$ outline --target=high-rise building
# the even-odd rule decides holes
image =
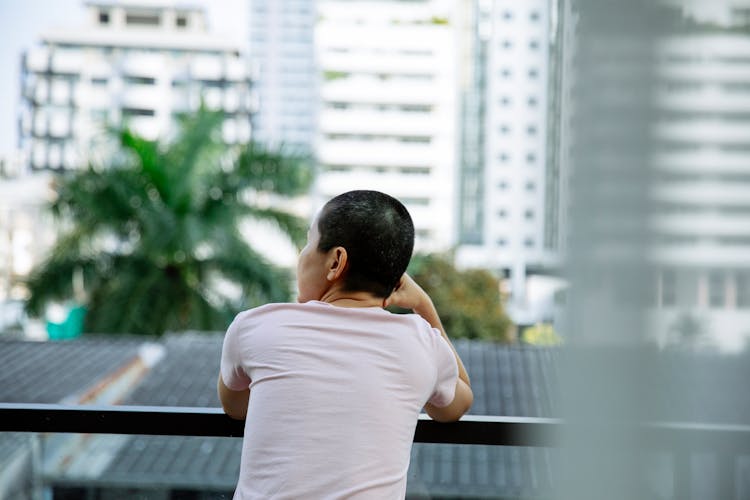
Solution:
[[[455,216],[458,115],[456,3],[448,0],[406,1],[387,0],[354,2],[338,0],[320,0],[316,36],[317,59],[320,71],[320,107],[318,123],[317,157],[319,168],[313,203],[318,206],[327,198],[351,189],[375,189],[391,194],[404,202],[415,221],[417,251],[448,250],[455,242],[456,229]]]
[[[655,329],[663,343],[698,340],[725,350],[741,350],[750,338],[750,1],[720,4],[706,3],[685,7],[672,33],[660,42],[658,53],[653,188],[654,263],[657,267]]]
[[[93,1],[87,3],[89,15],[88,26],[47,31],[41,34],[41,43],[24,54],[22,61],[22,110],[20,118],[21,146],[27,151],[31,169],[66,169],[83,165],[94,150],[91,144],[101,138],[106,126],[125,124],[151,140],[171,132],[176,113],[196,110],[202,101],[211,109],[223,110],[226,114],[223,129],[224,140],[229,143],[248,141],[250,137],[250,116],[253,104],[248,66],[234,43],[208,33],[204,11],[195,7],[180,7],[171,2],[147,2],[127,0],[119,2]]]
[[[480,266],[496,270],[509,278],[511,300],[508,308],[516,321],[526,322],[528,302],[525,289],[528,275],[557,269],[559,262],[560,182],[559,165],[556,161],[550,166],[547,156],[549,46],[555,38],[548,0],[513,1],[509,0],[475,1],[474,25],[473,80],[471,90],[464,98],[464,126],[461,156],[460,243],[457,260],[461,266]]]
[[[253,139],[274,147],[282,146],[296,152],[311,152],[314,148],[317,104],[317,73],[315,63],[314,35],[316,20],[316,0],[250,0],[250,57],[254,64],[257,80],[253,83],[259,99],[258,111],[253,115]]]

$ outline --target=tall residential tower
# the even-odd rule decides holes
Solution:
[[[257,112],[253,117],[254,139],[274,147],[282,146],[292,151],[309,153],[313,151],[315,140],[317,101],[317,73],[315,63],[314,35],[316,20],[316,0],[250,0],[250,56],[257,78],[255,85],[259,100]]]
[[[448,250],[455,242],[455,214],[458,117],[457,58],[456,3],[448,0],[410,1],[378,0],[355,2],[336,0],[320,0],[316,36],[317,56],[320,72],[320,106],[317,149],[319,168],[315,197],[318,206],[327,198],[350,189],[376,189],[400,198],[412,214],[416,229],[416,248],[421,251]]]
[[[495,0],[475,2],[473,21],[473,82],[464,97],[464,129],[461,160],[460,237],[457,258],[459,265],[485,267],[500,272],[509,278],[511,300],[508,307],[516,322],[526,322],[528,314],[527,279],[530,274],[555,271],[559,265],[560,238],[559,225],[560,201],[559,192],[561,179],[556,158],[550,163],[547,157],[549,44],[556,40],[549,0],[530,0],[525,2]]]

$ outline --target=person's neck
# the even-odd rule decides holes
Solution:
[[[337,289],[329,289],[320,299],[320,301],[341,307],[357,308],[368,307],[383,307],[384,303],[384,299],[380,297],[376,297],[372,293],[366,292],[361,292],[345,291]]]

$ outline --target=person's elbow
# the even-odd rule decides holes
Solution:
[[[459,379],[453,401],[448,405],[444,407],[438,407],[428,404],[425,408],[428,415],[434,420],[440,422],[453,422],[457,421],[465,414],[469,411],[473,403],[473,392],[470,386],[463,381]]]
[[[220,375],[217,384],[217,389],[220,402],[223,410],[231,419],[242,420],[246,419],[250,392],[249,388],[241,391],[235,391],[228,388],[224,383]]]

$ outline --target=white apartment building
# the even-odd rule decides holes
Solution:
[[[23,104],[20,120],[21,146],[27,151],[31,169],[67,169],[82,166],[97,150],[95,144],[102,139],[107,126],[125,124],[151,140],[171,133],[176,113],[197,110],[202,98],[207,107],[227,112],[222,134],[227,143],[247,141],[250,137],[250,114],[255,104],[252,97],[248,65],[235,44],[208,32],[203,9],[163,1],[145,0],[115,1],[88,1],[88,25],[81,27],[50,30],[40,34],[40,45],[29,50],[22,58],[22,83]]]
[[[661,44],[659,59],[658,119],[655,129],[657,144],[654,160],[654,218],[655,246],[652,257],[660,271],[657,278],[656,311],[652,314],[657,335],[666,344],[689,315],[696,324],[693,329],[709,344],[727,351],[741,350],[750,339],[750,30],[750,2],[744,6],[724,7],[723,17],[713,20],[712,26],[697,26],[688,34],[671,36]],[[716,22],[728,27],[724,32],[716,28]],[[744,24],[745,28],[738,30],[730,27]]]
[[[254,139],[274,147],[281,146],[292,151],[312,152],[315,141],[317,98],[317,71],[315,63],[315,51],[314,38],[316,18],[316,0],[250,0],[250,57],[255,68],[257,79],[254,83],[254,89],[258,96],[259,106],[252,118]]]
[[[457,256],[458,265],[483,267],[499,271],[508,278],[510,297],[508,308],[515,321],[523,323],[539,320],[534,315],[527,285],[529,275],[558,269],[559,263],[559,197],[548,196],[551,191],[559,191],[560,174],[549,175],[547,158],[548,82],[549,47],[552,28],[549,1],[478,0],[475,4],[475,51],[481,51],[481,57],[474,60],[478,82],[475,90],[483,94],[477,100],[481,114],[483,139],[477,143],[484,149],[477,155],[483,159],[473,187],[465,186],[462,195],[463,222],[476,228],[473,232],[464,232]],[[471,164],[470,157],[478,154],[464,148],[463,167]],[[468,121],[463,127],[474,127]]]
[[[319,168],[313,204],[318,207],[331,196],[353,189],[373,189],[388,193],[403,201],[414,218],[417,251],[447,250],[456,243],[456,198],[458,110],[456,3],[448,0],[405,1],[381,0],[354,2],[338,0],[319,0],[316,49],[320,75],[320,106],[318,124],[317,156]]]

